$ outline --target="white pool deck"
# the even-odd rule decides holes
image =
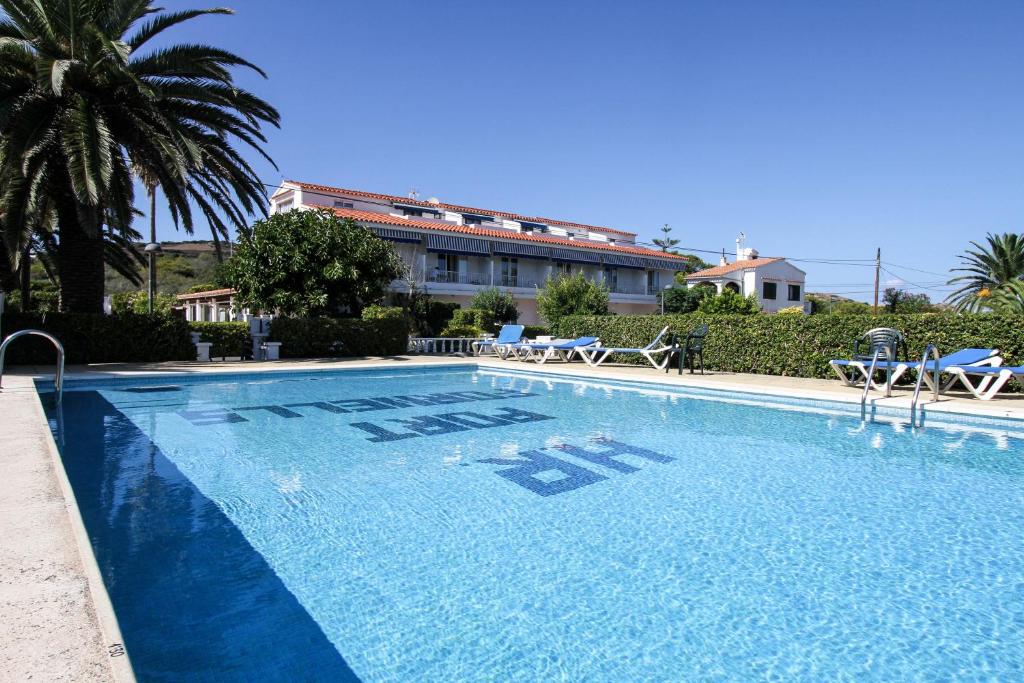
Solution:
[[[128,657],[122,654],[120,633],[32,381],[34,377],[53,378],[51,367],[20,367],[4,375],[0,398],[0,455],[3,465],[0,481],[0,637],[0,681],[129,681],[133,679]],[[649,367],[604,366],[594,369],[581,364],[548,363],[544,365],[487,358],[411,356],[407,357],[260,362],[229,362],[95,365],[67,368],[67,379],[186,374],[192,375],[286,371],[326,371],[349,368],[432,366],[474,363],[482,367],[528,370],[596,379],[653,381],[688,387],[732,390],[756,394],[860,403],[862,390],[843,386],[839,381],[729,373],[683,374],[659,372]],[[929,414],[948,412],[1024,420],[1024,394],[1010,394],[985,403],[956,392],[926,406]],[[911,391],[898,387],[889,399],[872,390],[869,401],[878,406],[910,408]],[[922,393],[922,401],[932,397]]]

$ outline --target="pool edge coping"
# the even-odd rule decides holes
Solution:
[[[114,681],[121,683],[136,683],[136,678],[128,650],[125,644],[118,620],[105,584],[76,498],[42,404],[41,394],[32,386],[34,409],[44,429],[46,445],[70,523],[72,533],[88,586],[92,606],[107,654],[106,659]],[[124,655],[114,656],[112,648],[120,647]]]

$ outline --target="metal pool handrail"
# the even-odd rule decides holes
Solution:
[[[933,402],[939,401],[939,390],[940,374],[939,361],[940,355],[937,348],[934,344],[928,344],[923,354],[912,400],[911,410],[912,414],[916,409],[923,379],[926,373],[926,366],[929,354],[933,355],[934,361],[933,394]]]
[[[64,362],[65,354],[63,346],[57,338],[45,331],[33,329],[26,329],[15,332],[10,335],[0,343],[0,387],[2,387],[2,382],[4,366],[4,359],[7,347],[16,339],[25,336],[33,335],[43,337],[51,341],[57,349],[57,359],[55,377],[55,384],[56,402],[60,405],[62,398],[62,387],[64,371]]]
[[[877,366],[879,355],[884,352],[887,362],[886,385],[886,397],[891,397],[892,365],[892,350],[887,346],[880,346],[875,350],[865,384],[865,388],[862,397],[862,407],[866,405],[867,398]]]

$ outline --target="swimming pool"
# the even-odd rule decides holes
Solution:
[[[67,382],[60,421],[50,420],[139,680],[481,681],[907,678],[1020,678],[1024,670],[1024,441],[1014,423],[953,423],[914,430],[898,416],[872,421],[820,402],[777,402],[760,407],[753,397],[464,367],[118,380],[94,384]]]

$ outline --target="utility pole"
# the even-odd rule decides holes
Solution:
[[[874,294],[873,315],[877,315],[878,311],[879,295],[880,267],[880,255],[881,251],[879,246],[876,253],[876,264],[874,286]]]

